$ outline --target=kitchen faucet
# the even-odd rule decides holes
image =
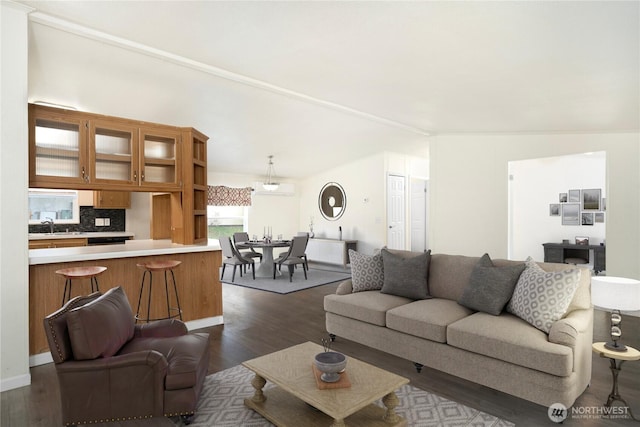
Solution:
[[[41,224],[48,224],[50,228],[50,234],[54,234],[54,222],[52,218],[46,216],[45,221],[42,221]]]

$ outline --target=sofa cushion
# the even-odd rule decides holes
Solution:
[[[121,287],[109,289],[105,294],[83,306],[73,309],[67,313],[67,323],[73,355],[76,360],[87,360],[102,357],[110,357],[117,353],[123,345],[134,336],[134,317],[127,298]]]
[[[495,267],[488,254],[485,253],[480,259],[474,268],[471,275],[469,283],[465,289],[458,303],[470,309],[483,312],[494,315],[499,315],[512,296],[515,286],[520,275],[525,268],[525,264],[522,263],[504,267]]]
[[[345,295],[336,295],[334,294],[326,295],[324,299],[324,310],[333,313],[365,322],[380,326],[386,326],[386,312],[391,309],[408,303],[413,300],[406,298],[393,295],[383,294],[379,291],[364,291]]]
[[[208,349],[208,333],[192,333],[180,336],[167,338],[136,338],[125,345],[118,354],[121,355],[150,350],[158,351],[166,358],[168,366],[165,381],[165,390],[175,390],[193,387],[197,384],[200,375],[205,375],[209,356]],[[204,373],[199,372],[204,369]]]
[[[562,377],[570,375],[573,369],[573,352],[571,348],[564,345],[550,343],[545,333],[533,327],[523,320],[506,312],[499,316],[494,316],[484,313],[476,313],[447,326],[447,343],[452,346],[511,363]]]
[[[470,280],[472,272],[480,257],[472,257],[456,255],[438,254],[432,254],[429,270],[429,276],[428,280],[430,296],[437,298],[443,298],[458,301],[462,295]]]
[[[388,311],[386,319],[387,327],[401,332],[434,341],[444,343],[446,342],[446,330],[448,325],[473,313],[473,311],[458,304],[454,301],[442,299],[426,299],[412,302],[392,309]]]
[[[384,281],[384,275],[382,254],[379,252],[373,255],[368,255],[357,252],[349,248],[349,257],[351,266],[352,284],[352,291],[356,292],[372,290],[379,290],[383,287]]]
[[[384,284],[381,290],[382,293],[394,295],[409,298],[414,300],[431,298],[429,297],[427,280],[430,258],[430,251],[418,253],[414,256],[407,257],[391,252],[385,248],[381,250],[384,268]]]
[[[565,315],[580,281],[581,271],[574,268],[561,271],[547,272],[540,268],[530,256],[526,262],[526,269],[520,276],[511,299],[507,306],[507,311],[525,320],[535,327],[546,333],[550,331],[551,325]]]

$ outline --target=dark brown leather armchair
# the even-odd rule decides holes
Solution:
[[[44,319],[44,325],[49,345],[56,368],[61,398],[63,424],[70,425],[144,419],[152,417],[168,417],[181,416],[187,424],[191,421],[207,372],[209,357],[208,333],[188,333],[184,323],[176,319],[171,319],[136,325],[128,300],[122,289],[118,286],[103,294],[99,292],[74,298],[61,308]]]

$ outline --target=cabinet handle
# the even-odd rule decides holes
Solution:
[[[134,181],[137,181],[137,171],[134,171],[134,176],[133,174]]]
[[[89,182],[89,178],[85,171],[85,167],[83,166],[81,171],[82,177],[82,178],[85,182]]]
[[[141,173],[141,181],[144,181],[145,179],[144,169]]]

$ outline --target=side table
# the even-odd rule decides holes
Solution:
[[[592,344],[592,350],[600,355],[600,357],[605,357],[610,359],[610,367],[613,378],[613,384],[611,393],[609,395],[605,406],[610,408],[614,401],[620,401],[628,408],[630,417],[637,421],[632,412],[631,408],[627,403],[620,395],[618,389],[618,376],[621,370],[622,364],[626,361],[640,360],[640,351],[627,345],[627,351],[623,352],[612,351],[606,348],[604,342],[597,342]]]

